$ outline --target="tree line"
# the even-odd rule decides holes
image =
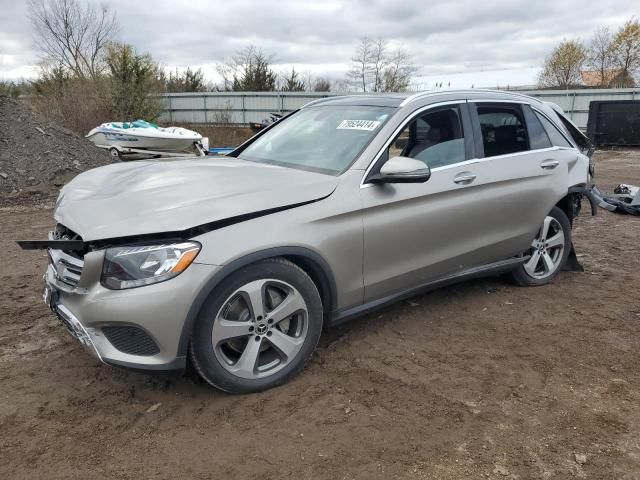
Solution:
[[[216,85],[207,81],[201,69],[167,71],[150,54],[137,51],[134,47],[117,41],[119,27],[116,15],[106,7],[77,0],[28,0],[28,10],[37,47],[43,57],[37,78],[27,84],[18,85],[0,81],[0,93],[14,96],[27,92],[35,107],[71,129],[82,132],[106,120],[143,118],[155,120],[162,110],[161,92],[247,91],[356,91],[373,93],[407,91],[417,70],[408,51],[400,46],[392,45],[384,38],[360,38],[352,57],[350,68],[343,79],[332,79],[297,70],[293,67],[283,72],[275,69],[275,58],[256,46],[250,45],[215,66],[220,80]],[[640,22],[633,17],[613,33],[605,27],[598,28],[586,44],[579,39],[562,40],[546,59],[538,80],[541,88],[572,88],[585,84],[585,74],[589,77],[590,86],[607,87],[635,87],[640,71]]]
[[[353,90],[367,92],[401,91],[406,89],[415,70],[406,51],[400,48],[392,50],[385,39],[362,38],[352,60],[352,68],[343,80],[333,80],[307,72],[299,72],[294,66],[283,72],[276,72],[273,57],[252,44],[215,66],[221,80],[218,84],[207,82],[201,69],[166,71],[150,54],[137,51],[133,46],[117,41],[119,26],[115,14],[106,7],[77,0],[26,0],[36,46],[42,57],[37,78],[19,85],[9,82],[0,82],[0,93],[16,97],[21,93],[27,93],[34,107],[72,130],[83,133],[89,128],[108,120],[144,118],[150,120],[156,119],[162,110],[160,93],[220,91],[311,91],[320,92]]]
[[[586,44],[580,39],[565,39],[556,46],[545,60],[543,67],[538,79],[539,86],[543,88],[558,88],[565,89],[586,86],[600,88],[623,88],[634,87],[638,84],[640,73],[640,21],[636,18],[631,18],[614,32],[603,26],[596,30]]]

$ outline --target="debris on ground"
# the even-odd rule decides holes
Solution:
[[[629,195],[633,197],[635,197],[638,193],[640,191],[640,187],[632,185],[624,184],[619,184],[613,189],[614,194]]]
[[[97,148],[90,142],[73,132],[44,118],[32,110],[27,102],[0,96],[0,206],[23,204],[31,200],[44,201],[55,199],[59,188],[80,172],[113,162],[113,158],[107,152]]]
[[[603,199],[611,208],[606,208],[609,210],[614,212],[638,216],[640,216],[640,187],[626,184],[619,184],[613,189],[614,195],[603,195]]]
[[[154,404],[146,410],[146,413],[151,413],[157,410],[162,404],[160,403],[156,403]]]

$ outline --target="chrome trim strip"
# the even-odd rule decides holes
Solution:
[[[375,185],[368,183],[364,183],[370,171],[379,159],[382,154],[389,146],[391,142],[409,122],[419,114],[429,109],[445,105],[455,105],[468,102],[469,103],[485,102],[490,103],[505,103],[526,104],[530,105],[533,110],[540,111],[527,101],[507,100],[475,99],[473,100],[458,100],[434,103],[420,108],[413,112],[410,117],[404,120],[387,141],[376,155],[365,171],[361,181],[360,188],[367,188]],[[432,169],[432,173],[450,168],[457,167],[480,162],[497,158],[502,158],[534,152],[538,152],[551,151],[563,149],[563,147],[554,146],[540,149],[522,151],[509,154],[487,157],[472,159],[445,166]],[[546,118],[549,117],[541,112]],[[573,141],[568,143],[573,145]]]
[[[501,99],[469,99],[468,102],[471,103],[504,103],[523,104],[527,104],[531,105],[531,102],[524,99],[521,100],[517,99],[511,99],[507,100]]]

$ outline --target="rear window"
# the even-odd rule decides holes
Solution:
[[[551,142],[554,146],[567,148],[571,148],[573,147],[567,139],[563,135],[557,127],[545,116],[541,114],[537,111],[533,111],[543,126]]]

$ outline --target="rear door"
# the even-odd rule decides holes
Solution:
[[[494,253],[505,256],[522,253],[530,247],[530,243],[549,211],[568,191],[568,165],[575,157],[575,150],[562,148],[553,145],[528,104],[511,102],[470,102],[477,148],[482,153],[484,194],[487,199],[485,217],[487,221],[485,234],[494,236],[498,247]]]

